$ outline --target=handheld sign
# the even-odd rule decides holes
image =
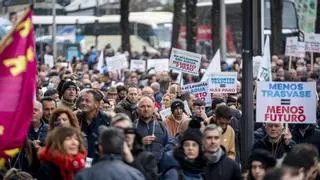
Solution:
[[[169,68],[173,70],[177,70],[182,72],[184,73],[191,74],[197,76],[199,75],[199,71],[201,59],[202,56],[199,54],[191,52],[181,50],[174,48],[172,48],[171,54],[169,62]]]
[[[209,91],[208,83],[207,81],[205,82],[201,82],[197,83],[189,84],[182,86],[182,92],[189,92],[194,95],[197,99],[201,99],[201,100],[205,101],[207,107],[212,105],[212,101],[210,92]]]
[[[257,82],[257,103],[256,122],[271,123],[316,123],[316,82]]]
[[[229,93],[234,94],[232,93],[237,93],[237,73],[235,72],[221,72],[219,73],[211,73],[209,76],[208,82],[209,84],[209,91],[212,93]]]
[[[313,52],[320,53],[320,34],[306,34],[305,39],[305,50],[308,52]]]
[[[45,54],[44,56],[44,60],[45,64],[48,64],[50,68],[50,69],[54,67],[54,59],[52,55],[49,55]]]
[[[286,40],[285,52],[285,56],[295,56],[295,53],[296,45],[298,42],[298,37],[294,36],[296,37],[287,37]]]
[[[133,60],[133,58],[130,62],[130,69],[131,71],[135,71],[137,70],[141,72],[145,72],[146,68],[146,61],[142,60]]]
[[[147,69],[154,68],[154,71],[157,72],[168,72],[169,70],[169,59],[148,59],[147,64]]]
[[[128,68],[128,62],[126,57],[123,53],[122,55],[118,55],[111,57],[107,57],[106,60],[108,68],[110,68],[111,71],[115,71],[123,69]]]
[[[160,111],[159,112],[159,113],[163,120],[165,120],[172,114],[171,109],[172,108],[168,108],[164,109]]]

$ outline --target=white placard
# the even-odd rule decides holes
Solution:
[[[199,71],[200,67],[201,59],[202,56],[199,54],[191,52],[180,50],[181,49],[172,48],[171,54],[169,62],[169,67],[170,69],[180,71],[184,73],[191,74],[197,76],[199,75]]]
[[[49,65],[50,69],[54,67],[54,59],[52,55],[45,54],[44,57],[44,63],[48,65]]]
[[[159,111],[159,113],[163,120],[165,120],[172,114],[171,109],[172,108],[166,108],[166,109]]]
[[[135,71],[137,70],[141,72],[145,72],[146,68],[146,61],[144,60],[136,60],[132,59],[130,62],[130,69],[131,71]]]
[[[185,92],[189,92],[194,95],[195,95],[196,98],[205,101],[207,107],[212,105],[211,93],[209,91],[208,83],[207,81],[205,82],[201,82],[197,83],[189,84],[182,86],[182,91]]]
[[[256,120],[257,122],[272,123],[316,123],[316,83],[314,82],[257,82],[257,105]]]
[[[294,36],[296,37],[287,37],[286,39],[285,56],[289,56],[296,57],[304,58],[305,56],[305,42],[298,42],[298,37]]]
[[[214,93],[229,93],[234,94],[232,93],[237,93],[237,72],[222,72],[218,73],[213,73],[209,74],[208,82],[209,86],[209,92]]]
[[[112,71],[114,71],[128,68],[128,62],[126,57],[123,53],[122,55],[118,55],[111,57],[107,57],[106,60],[108,68]]]
[[[262,57],[260,56],[254,56],[253,59],[253,77],[257,77],[258,75],[259,70],[262,59]]]
[[[320,34],[306,34],[305,37],[305,50],[308,52],[315,52],[319,53],[320,51]]]
[[[169,70],[169,59],[148,59],[147,64],[147,69],[149,70],[150,68],[154,68],[154,71],[157,72],[168,72]]]

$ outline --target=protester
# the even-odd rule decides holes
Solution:
[[[268,172],[267,173],[263,180],[306,180],[303,177],[303,173],[302,173],[297,169],[285,167],[281,167],[273,169]]]
[[[57,104],[53,98],[49,96],[49,97],[44,96],[41,100],[41,101],[43,108],[43,115],[42,120],[43,118],[44,122],[48,124],[53,112],[57,107]]]
[[[142,97],[138,103],[138,113],[139,117],[134,123],[134,127],[136,127],[137,133],[142,137],[142,141],[145,146],[146,150],[154,153],[157,158],[157,160],[160,160],[164,152],[164,148],[168,142],[169,138],[168,132],[164,125],[156,119],[155,115],[154,117],[155,107],[154,102],[148,97]]]
[[[189,128],[183,134],[179,143],[178,147],[172,152],[168,153],[171,158],[169,156],[170,161],[162,162],[169,168],[165,170],[162,174],[161,180],[176,180],[185,179],[202,180],[203,170],[205,166],[206,162],[202,149],[202,134],[200,130],[201,125],[199,121],[193,120],[189,124]]]
[[[167,129],[170,136],[176,136],[177,134],[182,132],[186,130],[188,125],[189,120],[188,116],[184,113],[184,103],[180,100],[174,100],[171,105],[171,110],[172,114],[163,122],[164,125]]]
[[[161,110],[163,110],[169,108],[170,108],[170,106],[175,97],[174,95],[167,93],[163,95],[161,102],[162,105]]]
[[[29,138],[32,142],[34,147],[38,149],[39,148],[45,144],[45,140],[47,135],[48,129],[48,125],[41,120],[41,119],[43,115],[42,105],[39,101],[35,101],[34,103],[34,107],[32,119],[31,124],[28,135],[28,140]]]
[[[86,169],[76,175],[75,180],[143,180],[145,179],[142,173],[136,169],[124,163],[121,159],[121,155],[124,151],[125,135],[121,130],[114,128],[110,128],[105,130],[103,129],[100,135],[99,142],[99,148],[100,160],[90,168]]]
[[[54,111],[50,120],[49,127],[49,131],[53,131],[56,127],[72,127],[80,131],[79,121],[78,120],[74,113],[67,109],[61,109],[59,108]]]
[[[276,160],[272,155],[271,153],[265,150],[261,149],[258,149],[252,153],[249,159],[249,171],[248,175],[247,180],[263,180],[264,177],[268,169],[269,169],[275,166],[276,164]]]
[[[159,104],[161,104],[161,99],[162,101],[163,94],[160,90],[160,84],[157,82],[153,82],[150,86],[154,92],[154,97],[155,101]]]
[[[101,126],[109,126],[110,124],[111,118],[104,113],[104,112],[100,110],[100,103],[103,98],[102,94],[96,91],[92,90],[86,90],[88,91],[84,91],[80,98],[80,109],[81,111],[77,113],[77,118],[78,118],[81,130],[86,136],[87,137],[88,149],[88,157],[92,158],[96,157],[97,153],[96,145],[95,145],[98,139],[99,135],[98,128]]]
[[[56,129],[48,136],[47,145],[39,151],[39,158],[42,162],[37,177],[38,180],[73,180],[76,173],[85,167],[86,152],[83,146],[81,139],[80,133],[75,129],[68,127],[62,127]]]
[[[127,96],[117,104],[114,111],[117,113],[124,113],[129,116],[132,121],[136,120],[138,117],[137,110],[138,94],[138,88],[134,87],[129,87],[128,90]]]
[[[29,174],[26,172],[18,170],[18,169],[13,168],[9,170],[8,170],[5,175],[3,180],[33,180],[33,177]]]
[[[236,162],[228,157],[226,153],[225,148],[221,145],[223,129],[222,128],[216,125],[212,124],[209,124],[203,131],[203,144],[205,156],[207,158],[208,162],[207,166],[205,169],[204,176],[205,174],[205,179],[213,179],[234,180],[239,180],[241,179],[240,168]]]
[[[268,123],[266,124],[265,125],[266,137],[262,139],[257,141],[253,146],[253,150],[258,149],[264,149],[270,152],[274,157],[278,159],[283,157],[285,153],[288,153],[292,148],[295,143],[292,140],[292,136],[290,132],[283,127],[283,124],[273,123]]]
[[[59,93],[60,98],[61,100],[57,105],[58,108],[66,108],[70,110],[75,110],[75,102],[77,95],[77,86],[74,82],[70,81],[67,81],[63,83],[61,90]]]

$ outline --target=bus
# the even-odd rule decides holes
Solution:
[[[227,50],[228,56],[232,55],[241,54],[242,42],[242,0],[225,0],[226,10],[226,21],[227,26],[226,28]],[[197,3],[197,50],[201,53],[206,54],[210,57],[213,57],[211,45],[211,13],[212,1],[208,2],[201,2]],[[283,34],[283,43],[285,43],[285,37],[294,36],[300,36],[298,21],[298,17],[294,1],[290,0],[283,0],[283,12],[282,16],[283,26],[282,32]],[[271,17],[270,13],[271,7],[270,0],[264,0],[264,35],[271,35]],[[182,22],[185,24],[181,26],[179,40],[180,46],[184,48],[186,47],[185,38],[186,34],[186,30],[185,21]]]
[[[83,50],[88,50],[91,46],[95,46],[96,39],[97,37],[97,49],[102,49],[109,43],[115,50],[121,46],[120,23],[120,15],[106,15],[101,17],[91,16],[56,16],[57,31],[57,35],[63,35],[59,32],[65,32],[66,28],[75,41],[81,42]],[[172,21],[173,14],[169,12],[132,12],[129,16],[129,22],[131,46],[131,50],[134,51],[141,52],[144,46],[151,52],[158,52],[157,48],[170,48],[171,41]],[[52,16],[33,16],[33,20],[36,30],[36,37],[51,35],[52,23]]]

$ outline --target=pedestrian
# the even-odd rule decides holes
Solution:
[[[184,132],[182,136],[178,146],[175,148],[173,152],[169,152],[166,154],[170,157],[167,157],[167,161],[163,162],[168,167],[162,174],[161,180],[178,180],[182,179],[203,180],[203,168],[205,167],[206,163],[202,149],[202,134],[200,130],[201,125],[199,121],[191,120],[189,124],[189,128]]]
[[[128,92],[126,97],[122,100],[115,106],[115,110],[113,110],[117,113],[124,113],[129,116],[131,120],[134,120],[138,118],[137,110],[138,94],[138,88],[133,86],[129,86],[131,87],[128,87]]]
[[[57,107],[60,108],[66,108],[72,110],[76,110],[75,103],[77,96],[77,85],[72,81],[67,81],[63,83],[61,90],[59,93],[59,94],[61,101],[58,102]]]
[[[39,151],[39,158],[42,163],[38,172],[37,177],[38,180],[73,180],[76,173],[85,167],[86,150],[84,149],[79,131],[73,128],[67,127],[62,127],[56,129],[48,136],[47,145]]]
[[[163,110],[169,108],[170,108],[170,106],[172,102],[173,101],[175,96],[171,94],[167,93],[163,95],[161,103],[161,110]]]
[[[121,155],[124,151],[125,135],[122,131],[116,128],[106,128],[106,129],[102,128],[99,139],[99,148],[100,160],[96,163],[90,168],[84,170],[77,174],[74,180],[143,180],[145,179],[142,173],[138,170],[124,163],[121,159]]]
[[[44,96],[41,100],[41,101],[43,108],[43,115],[42,120],[43,118],[44,122],[48,124],[53,112],[57,107],[57,104],[53,98],[49,96],[49,97]]]
[[[272,155],[271,153],[266,150],[262,149],[258,149],[252,153],[249,159],[249,166],[247,180],[263,180],[264,177],[268,169],[273,168],[276,164],[276,160]]]
[[[229,180],[240,180],[241,178],[240,168],[238,164],[233,160],[228,157],[225,149],[222,145],[222,135],[223,131],[222,128],[214,124],[209,124],[211,125],[206,126],[204,130],[203,131],[203,144],[205,156],[206,157],[208,162],[204,172],[205,179],[212,180],[210,179]]]

